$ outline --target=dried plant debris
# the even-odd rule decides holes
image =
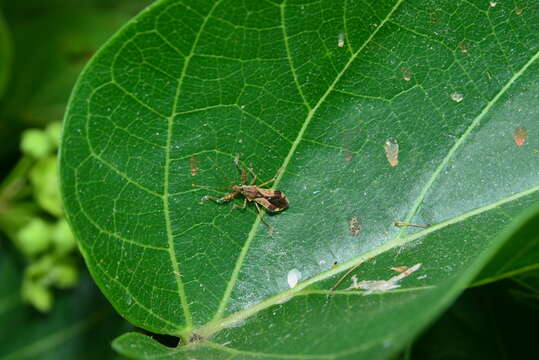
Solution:
[[[358,281],[357,277],[356,275],[352,276],[352,285],[345,290],[365,290],[364,295],[369,295],[375,292],[383,292],[401,287],[397,283],[404,278],[410,275],[414,272],[418,270],[423,265],[419,263],[394,276],[387,280],[376,280]]]
[[[410,268],[407,266],[398,266],[396,267],[391,267],[391,270],[395,271],[399,273],[401,273],[405,271]]]
[[[335,284],[331,289],[331,291],[334,291],[344,280],[348,275],[360,266],[363,262],[364,261],[361,261],[355,265],[351,268],[342,276],[341,276]],[[335,262],[334,265],[335,267],[337,264],[337,262]]]
[[[351,218],[349,222],[349,229],[350,233],[354,236],[357,236],[361,231],[361,226],[357,217],[355,217],[355,216]]]
[[[395,223],[394,221],[394,226],[399,227],[409,226],[425,228],[429,226],[429,224],[418,224],[406,222],[396,221]]]
[[[390,138],[385,141],[384,145],[384,149],[386,157],[390,165],[394,167],[398,165],[399,144],[398,144],[397,140],[393,138]]]
[[[189,159],[189,163],[191,171],[191,176],[196,176],[197,174],[198,167],[197,166],[197,160],[195,156],[193,156]]]

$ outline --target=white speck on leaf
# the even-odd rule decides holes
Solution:
[[[463,99],[463,95],[460,93],[454,92],[456,93],[452,93],[450,96],[452,100],[458,103],[462,101]]]
[[[288,284],[290,288],[294,288],[297,284],[301,278],[301,273],[300,271],[296,269],[293,269],[289,271],[287,277]]]
[[[344,46],[344,33],[340,32],[342,33],[339,33],[338,40],[338,46],[341,48],[345,47]]]

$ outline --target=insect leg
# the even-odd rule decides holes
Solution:
[[[202,200],[212,200],[218,202],[218,203],[226,201],[229,201],[239,195],[239,192],[234,192],[226,195],[221,198],[216,197],[207,195],[202,198]]]
[[[257,202],[254,202],[257,209],[259,213],[260,217],[262,221],[267,226],[268,226],[270,234],[271,233],[273,233],[273,228],[270,224],[265,221],[264,216],[265,215],[260,206]]]
[[[232,209],[245,209],[247,206],[247,200],[248,199],[244,198],[244,201],[242,206],[239,206],[235,204],[233,205]]]
[[[247,180],[247,174],[243,167],[240,165],[239,160],[239,155],[237,155],[234,160],[235,165],[241,173],[242,180],[241,184],[244,185],[246,184]]]
[[[257,176],[254,172],[252,167],[248,168],[248,170],[251,174],[254,177],[251,180],[250,185],[254,185],[256,182]]]
[[[281,172],[282,170],[282,168],[280,168],[277,172],[273,178],[263,183],[258,185],[258,187],[264,187],[264,186],[274,182],[277,178]]]

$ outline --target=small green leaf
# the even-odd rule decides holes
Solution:
[[[67,254],[76,248],[76,242],[66,220],[62,218],[53,226],[52,233],[52,241],[55,247],[56,252],[61,255]]]
[[[24,281],[21,292],[23,300],[30,304],[38,310],[42,312],[49,312],[52,307],[53,303],[53,297],[52,290],[46,285],[38,282],[30,281]]]
[[[32,184],[36,201],[42,208],[51,214],[58,217],[62,216],[63,212],[59,190],[58,181],[57,158],[54,154],[38,160],[29,173],[29,177]]]
[[[39,218],[34,218],[26,225],[18,231],[16,239],[16,244],[25,255],[30,256],[34,256],[46,250],[51,243],[51,225]]]
[[[527,3],[518,14],[513,3],[488,4],[450,1],[384,1],[360,2],[325,0],[313,2],[233,1],[197,1],[163,0],[155,3],[121,30],[97,54],[80,77],[66,115],[61,152],[61,183],[66,212],[94,279],[118,311],[137,326],[158,333],[180,336],[185,346],[171,350],[140,334],[129,334],[116,341],[118,351],[138,359],[162,354],[165,358],[294,357],[329,359],[383,358],[395,353],[447,306],[471,280],[507,237],[500,232],[539,198],[539,155],[533,151],[539,132],[537,100],[539,92],[539,4]],[[266,226],[252,205],[242,212],[227,204],[200,201],[205,195],[224,196],[218,187],[241,182],[233,161],[238,153],[243,167],[252,167],[262,181],[278,175],[273,185],[286,193],[291,208],[274,216],[265,216]],[[353,273],[360,281],[391,279],[396,273],[390,268],[422,264],[419,270],[398,282],[401,288],[364,296],[365,291],[350,291],[351,277],[344,280],[333,295],[329,293],[340,275],[360,262],[366,262]],[[527,128],[527,141],[512,139],[517,127]],[[300,282],[290,289],[288,279],[292,270]],[[394,226],[395,222],[420,224],[423,228]]]
[[[37,159],[43,159],[52,152],[54,148],[54,144],[48,136],[46,132],[38,129],[28,129],[23,132],[21,139],[21,144],[20,149],[23,154],[30,156]]]

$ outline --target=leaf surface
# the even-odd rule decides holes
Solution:
[[[265,356],[269,358],[381,358],[395,352],[453,299],[500,245],[495,236],[513,219],[537,200],[539,163],[532,147],[539,132],[537,108],[539,67],[538,4],[529,2],[519,13],[508,3],[489,8],[484,2],[354,1],[275,2],[191,1],[159,0],[127,25],[100,50],[80,77],[67,111],[61,158],[62,189],[68,215],[94,279],[119,312],[136,325],[150,331],[204,340],[172,351],[138,334],[120,338],[117,348],[137,358],[159,354],[180,359],[193,353],[221,358]],[[265,226],[253,205],[241,211],[226,205],[200,201],[204,195],[223,196],[226,192],[216,188],[240,182],[233,160],[238,153],[244,166],[251,166],[263,181],[278,173],[274,186],[285,192],[291,204],[286,212],[264,218],[272,227]],[[332,297],[326,296],[340,274],[361,261],[367,262],[355,271],[360,280],[386,280],[395,274],[390,267],[422,263],[421,269],[399,283],[403,288],[362,297],[361,291],[344,291],[351,283],[347,278]],[[390,166],[384,152],[384,142],[399,144],[398,165]],[[528,138],[523,146],[517,146],[513,136],[518,125],[527,128]],[[291,290],[286,278],[294,268],[301,273],[300,282]],[[394,227],[395,220],[430,225],[426,228]]]
[[[535,216],[525,223],[516,233],[512,235],[489,263],[482,269],[480,273],[474,281],[472,286],[482,285],[502,279],[515,276],[517,281],[522,275],[522,279],[527,278],[533,279],[539,268],[539,233],[537,224],[539,223],[539,204],[535,208],[537,212]],[[527,276],[528,272],[530,276]]]

